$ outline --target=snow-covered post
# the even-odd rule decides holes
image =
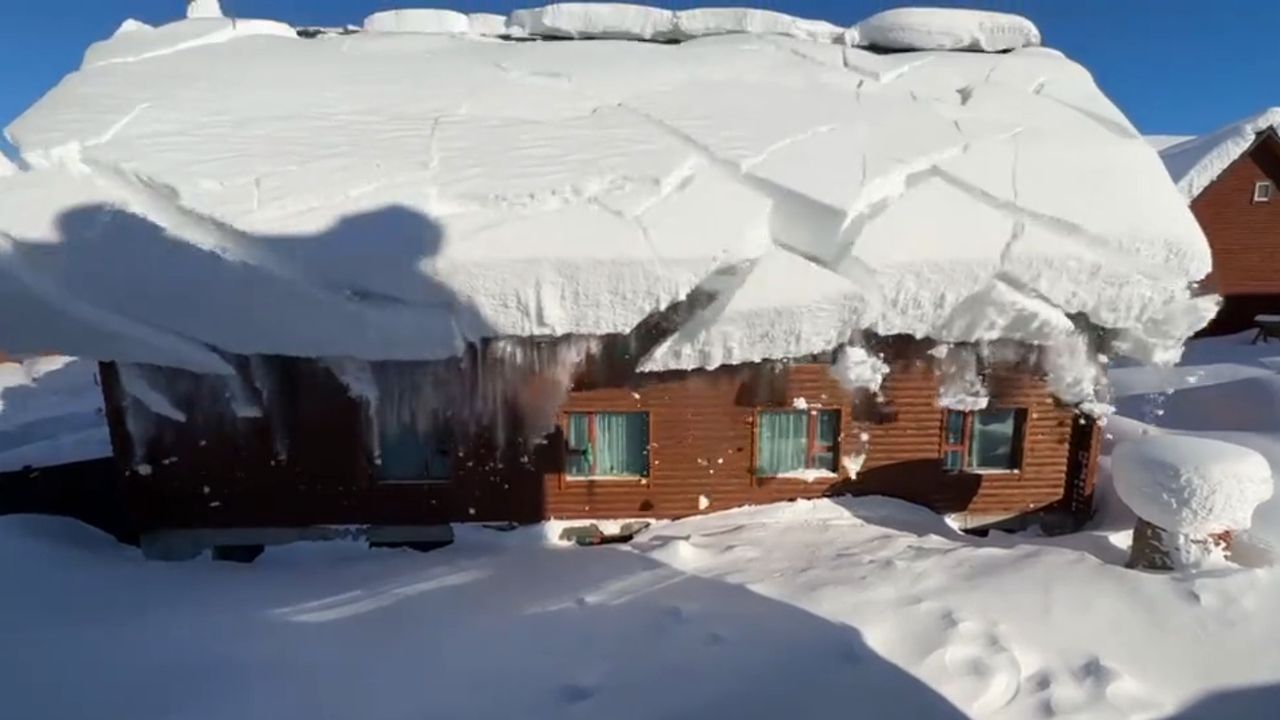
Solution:
[[[1112,456],[1112,474],[1118,496],[1138,515],[1128,567],[1171,571],[1213,552],[1220,539],[1249,528],[1255,508],[1273,494],[1273,479],[1268,461],[1256,451],[1226,442],[1185,436],[1159,435],[1130,440],[1117,447]]]

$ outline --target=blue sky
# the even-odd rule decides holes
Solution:
[[[972,0],[964,2],[941,1],[923,4],[964,6],[1009,11],[1025,15],[1036,21],[1049,45],[1062,50],[1091,70],[1104,90],[1144,133],[1197,134],[1280,103],[1280,84],[1273,75],[1275,38],[1280,36],[1280,13],[1246,0]],[[109,35],[126,16],[157,24],[181,17],[185,0],[6,0],[0,19],[0,124],[7,124],[79,64],[84,47]],[[245,17],[268,17],[296,24],[358,24],[364,16],[377,10],[409,6],[430,6],[429,2],[409,0],[222,0],[224,11]],[[903,4],[886,0],[772,0],[711,2],[652,3],[674,8],[698,5],[751,5],[848,25],[878,10]],[[537,2],[463,0],[439,5],[461,10],[505,12],[516,6],[531,6]]]

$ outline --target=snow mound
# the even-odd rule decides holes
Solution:
[[[1213,303],[1193,298],[1189,287],[1211,268],[1204,235],[1156,155],[1082,68],[1055,51],[1027,47],[1004,54],[929,51],[882,54],[791,33],[798,26],[777,15],[689,10],[700,32],[777,27],[793,36],[700,37],[678,44],[635,42],[476,42],[473,37],[373,32],[351,34],[338,43],[297,39],[288,27],[264,21],[191,20],[123,33],[90,49],[84,69],[67,77],[7,129],[30,171],[0,178],[0,332],[9,351],[45,352],[227,372],[221,353],[391,360],[440,360],[481,338],[623,334],[676,308],[681,327],[642,360],[645,371],[706,367],[836,350],[862,330],[964,343],[1008,338],[1046,346],[1090,323],[1144,357],[1172,358]],[[522,11],[524,27],[567,36],[679,36],[681,15],[636,6],[567,4]]]
[[[1226,126],[1206,135],[1184,141],[1165,148],[1160,153],[1169,173],[1188,201],[1196,197],[1237,159],[1253,145],[1259,133],[1280,128],[1280,107],[1273,107],[1251,117]]]
[[[374,13],[363,20],[363,29],[368,32],[407,32],[429,34],[464,34],[470,31],[470,22],[467,15],[455,11],[443,9],[397,9]]]
[[[138,26],[127,32],[119,32],[108,39],[94,44],[86,52],[80,69],[87,69],[96,66],[145,60],[198,47],[227,42],[253,36],[268,36],[297,39],[296,31],[286,24],[271,20],[241,19],[202,16],[153,28]]]
[[[1159,435],[1132,439],[1119,444],[1112,455],[1112,475],[1118,495],[1138,516],[1166,530],[1200,536],[1219,532],[1249,529],[1256,507],[1272,496],[1273,488],[1271,468],[1264,456],[1254,450],[1222,441],[1183,436]]]
[[[782,35],[813,40],[830,41],[843,36],[846,29],[824,21],[803,19],[770,10],[743,8],[698,8],[675,12],[675,24],[681,36],[688,38],[737,33]]]
[[[6,156],[2,153],[0,153],[0,177],[12,175],[19,171],[16,165]]]
[[[860,45],[899,50],[978,50],[986,52],[997,52],[1041,45],[1040,31],[1031,21],[1017,15],[977,10],[933,8],[899,8],[881,12],[856,25]]]
[[[224,17],[219,0],[188,0],[187,13],[187,18],[219,18]]]
[[[561,3],[541,7],[515,10],[508,18],[508,26],[519,28],[531,35],[552,37],[655,40],[676,38],[675,12],[646,6],[618,3]]]

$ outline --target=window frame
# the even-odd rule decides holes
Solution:
[[[561,412],[561,428],[563,428],[564,455],[560,470],[561,482],[574,484],[588,482],[649,482],[653,472],[652,441],[652,414],[647,410],[570,410]],[[592,453],[591,471],[585,475],[576,475],[569,472],[569,457],[575,450],[569,446],[569,430],[572,416],[583,415],[587,416],[588,441],[593,450],[596,437],[595,416],[600,414],[637,415],[644,415],[647,441],[645,447],[645,471],[640,475],[603,475],[596,472],[596,453]]]
[[[806,417],[806,429],[805,470],[823,470],[833,473],[833,477],[838,477],[840,472],[840,450],[843,431],[843,413],[840,407],[811,406],[803,410],[788,408],[766,407],[756,409],[753,417],[752,438],[751,476],[754,481],[794,479],[783,475],[763,475],[759,473],[760,439],[761,415],[773,413],[804,413]],[[824,412],[833,413],[835,417],[835,428],[833,444],[819,446],[817,435],[820,422],[819,415]],[[832,456],[832,468],[820,468],[812,467],[815,456],[829,452]]]
[[[961,411],[943,408],[940,432],[939,461],[944,474],[995,475],[1020,475],[1023,471],[1030,414],[1028,407],[994,406],[975,411]],[[986,411],[1012,411],[1014,415],[1014,429],[1011,452],[1015,457],[1012,468],[982,468],[969,466],[969,459],[971,455],[974,423],[976,415]],[[949,418],[953,415],[959,415],[964,418],[960,444],[948,442]],[[946,468],[946,454],[954,451],[960,453],[961,466],[957,468]]]
[[[1252,202],[1255,204],[1266,204],[1271,202],[1275,193],[1275,184],[1269,180],[1264,180],[1260,181],[1256,181],[1254,185]]]

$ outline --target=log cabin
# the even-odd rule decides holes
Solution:
[[[1252,328],[1256,315],[1280,315],[1280,198],[1276,192],[1280,181],[1280,109],[1271,109],[1251,118],[1230,125],[1202,137],[1192,137],[1165,147],[1160,153],[1172,177],[1186,197],[1195,216],[1205,232],[1213,257],[1213,270],[1205,283],[1223,297],[1222,308],[1203,334],[1216,335],[1233,333]]]
[[[0,328],[16,351],[39,347],[97,359],[126,508],[149,556],[167,558],[359,531],[375,542],[432,542],[449,536],[449,524],[670,518],[751,504],[846,493],[894,495],[950,515],[958,526],[1071,528],[1089,515],[1109,357],[1166,358],[1217,309],[1196,286],[1210,268],[1204,237],[1153,151],[1078,64],[1044,47],[1028,20],[1000,16],[1008,32],[935,47],[930,26],[891,33],[888,49],[828,24],[701,11],[696,24],[660,8],[615,16],[613,6],[575,5],[513,13],[503,37],[367,30],[338,39],[245,19],[123,31],[86,52],[85,66],[18,119],[9,131],[22,153],[50,160],[0,182],[0,232],[13,248],[0,259],[0,290],[14,308]],[[950,10],[902,16],[927,25]],[[960,10],[951,21],[990,27]],[[71,167],[59,148],[84,148]]]

